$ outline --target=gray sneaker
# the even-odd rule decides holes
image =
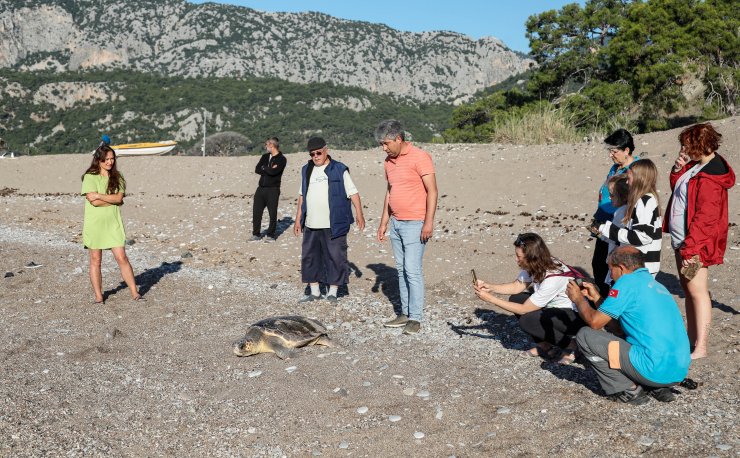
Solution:
[[[649,402],[649,398],[647,394],[641,385],[637,385],[635,389],[627,390],[607,396],[611,399],[619,403],[623,403],[635,405],[642,405]]]
[[[303,303],[316,301],[324,299],[322,295],[316,296],[309,294],[302,297],[302,298],[298,300],[298,303]]]
[[[262,239],[263,238],[259,235],[252,235],[252,237],[247,240],[251,242],[261,241]]]
[[[327,295],[326,298],[327,301],[332,303],[336,303],[338,302],[338,298],[334,295]]]
[[[403,330],[403,334],[412,335],[416,334],[420,331],[421,327],[420,322],[412,320],[409,320],[406,324]]]
[[[407,317],[403,315],[398,315],[392,320],[385,322],[384,325],[386,327],[396,328],[405,326],[408,321],[409,321],[408,317]]]

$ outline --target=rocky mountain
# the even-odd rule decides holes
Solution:
[[[377,93],[412,98],[419,101],[458,103],[469,99],[472,94],[529,68],[534,62],[510,50],[498,39],[488,37],[477,40],[454,32],[411,33],[395,30],[380,24],[345,20],[318,13],[266,13],[247,8],[212,3],[195,5],[182,0],[3,0],[0,4],[0,67],[24,71],[50,70],[60,72],[94,69],[130,70],[186,77],[270,77],[296,83],[326,82],[362,88]]]

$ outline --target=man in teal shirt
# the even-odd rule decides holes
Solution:
[[[579,349],[596,372],[602,387],[607,395],[619,402],[634,404],[643,404],[649,400],[648,393],[660,401],[669,402],[675,399],[670,387],[682,381],[687,375],[690,362],[690,354],[688,338],[678,306],[664,286],[655,281],[644,265],[643,254],[631,246],[622,246],[613,251],[608,260],[609,268],[615,283],[604,300],[594,285],[584,282],[582,290],[571,280],[567,290],[568,296],[577,305],[580,315],[589,326],[581,328],[576,339]],[[601,329],[612,319],[618,321],[627,337],[622,339]],[[591,300],[599,306],[595,311],[585,299]]]

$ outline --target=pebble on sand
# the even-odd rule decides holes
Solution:
[[[509,414],[511,411],[511,409],[504,407],[500,407],[502,408],[497,409],[497,414]]]
[[[357,411],[358,414],[363,414],[367,413],[369,409],[368,408],[367,406],[362,406],[358,408]]]
[[[651,446],[655,441],[654,439],[646,436],[641,436],[638,440],[638,444],[645,446]]]
[[[392,415],[388,417],[388,418],[390,422],[397,422],[401,420],[401,416],[396,415]]]
[[[414,432],[414,434],[413,434],[416,439],[421,439],[425,437],[425,434],[423,432],[417,431],[418,432]]]
[[[251,371],[247,374],[249,378],[259,377],[262,373],[262,371],[258,370],[254,370],[256,371]]]

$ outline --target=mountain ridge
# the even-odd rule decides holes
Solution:
[[[269,77],[296,83],[328,82],[425,102],[443,102],[456,104],[469,100],[472,94],[529,68],[534,62],[507,48],[495,37],[484,37],[476,40],[456,32],[434,31],[417,33],[399,31],[382,24],[336,18],[319,12],[295,13],[270,13],[239,6],[208,3],[197,5],[178,0],[124,2],[119,0],[15,0],[0,4],[0,68],[11,68],[20,71],[51,70],[63,72],[93,69],[131,70],[187,77]]]

